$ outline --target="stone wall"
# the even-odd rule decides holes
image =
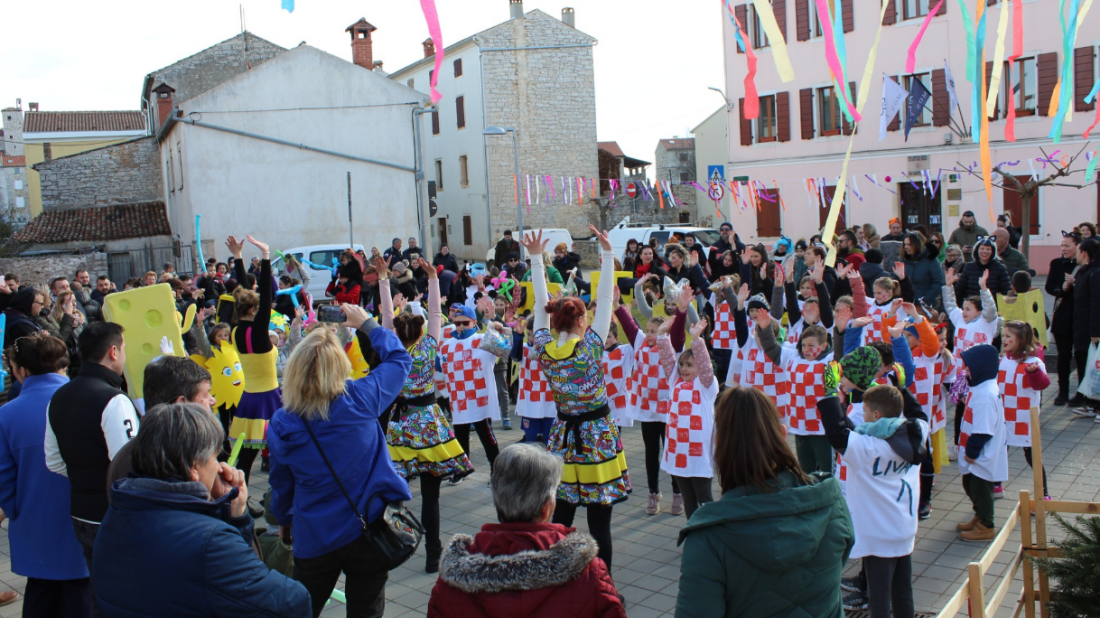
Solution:
[[[43,210],[54,210],[163,200],[159,149],[153,137],[145,137],[41,163],[35,165],[40,177]]]
[[[164,83],[175,89],[174,102],[178,105],[212,88],[237,75],[257,66],[287,50],[249,32],[245,32],[181,60],[147,76],[147,88],[152,89]]]
[[[692,186],[678,186],[685,172],[687,180],[696,181],[705,186],[708,179],[696,179],[697,170],[694,150],[675,149],[670,150],[665,147],[665,140],[660,140],[655,151],[655,160],[654,167],[657,181],[670,181],[674,185],[673,192],[677,199],[690,213],[690,219],[693,221],[701,215],[700,210],[705,207],[707,200]],[[687,154],[686,160],[680,160],[680,154]]]
[[[13,273],[19,276],[21,286],[39,283],[46,284],[55,277],[64,276],[71,279],[79,268],[88,270],[93,283],[98,276],[108,274],[107,254],[103,253],[75,254],[52,254],[26,257],[0,258],[0,273],[4,274]]]
[[[593,49],[587,46],[596,40],[537,9],[520,19],[510,20],[479,35],[478,42],[482,49],[576,45],[580,47],[497,52],[483,51],[486,125],[518,128],[520,174],[552,175],[557,183],[557,199],[524,212],[524,228],[566,228],[575,236],[586,236],[588,223],[597,220],[597,208],[588,200],[570,205],[562,204],[560,177],[596,178],[598,174]],[[504,230],[516,227],[513,177],[514,171],[512,139],[502,138],[488,139],[488,163],[491,202],[490,209],[493,238],[499,238]]]

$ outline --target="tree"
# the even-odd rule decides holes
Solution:
[[[28,244],[16,241],[13,237],[17,230],[13,223],[13,218],[10,212],[5,213],[0,213],[0,257],[13,257],[18,255],[26,249]]]
[[[1073,164],[1087,150],[1090,143],[1086,142],[1078,153],[1070,157],[1064,165],[1065,157],[1060,161],[1053,159],[1040,147],[1044,157],[1043,161],[1052,165],[1055,170],[1047,176],[1039,175],[1032,176],[1027,182],[1022,182],[1012,175],[1004,172],[999,165],[993,167],[991,171],[1000,177],[1000,182],[992,181],[991,184],[1004,190],[1013,191],[1020,194],[1021,200],[1021,221],[1024,231],[1022,235],[1020,250],[1029,259],[1030,220],[1032,200],[1038,193],[1041,186],[1060,186],[1081,189],[1089,185],[1077,184],[1070,184],[1057,181],[1076,173],[1082,173],[1084,170],[1072,170]],[[970,174],[984,181],[982,174],[958,162],[962,168],[967,170]]]
[[[1053,544],[1061,550],[1061,558],[1055,559],[1026,556],[1058,582],[1052,593],[1049,609],[1054,618],[1074,618],[1100,615],[1100,518],[1079,516],[1075,519],[1079,527],[1068,522],[1058,514],[1053,515],[1067,534],[1066,540]]]

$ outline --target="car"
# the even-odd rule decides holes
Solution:
[[[565,243],[570,251],[574,251],[574,246],[573,239],[569,231],[563,228],[544,228],[540,229],[524,229],[524,234],[541,232],[543,236],[543,240],[547,240],[547,251],[553,253],[554,247],[561,243]],[[486,262],[494,260],[495,254],[495,244],[488,252],[486,258]],[[521,246],[521,253],[523,260],[529,257],[525,248]],[[518,242],[519,238],[518,234],[513,234],[513,239]]]
[[[630,224],[628,220],[624,220],[608,232],[613,251],[616,257],[621,257],[625,251],[629,240],[634,239],[641,245],[645,245],[655,238],[659,248],[664,246],[673,233],[683,234],[690,233],[694,234],[697,242],[708,248],[721,239],[719,231],[712,228],[705,228],[674,224],[660,224],[656,225],[642,224]],[[659,254],[664,252],[659,249]]]
[[[325,291],[332,279],[331,267],[334,259],[338,261],[339,255],[348,248],[346,244],[332,244],[328,245],[315,245],[292,248],[282,252],[286,255],[294,255],[296,259],[303,263],[303,267],[309,270],[312,281],[306,292],[311,295],[315,303],[324,302],[326,298]],[[272,272],[277,276],[281,274],[285,267],[285,261],[281,256],[272,261]],[[353,246],[356,251],[364,250],[363,245],[357,244]],[[325,267],[322,269],[316,268],[312,265]],[[305,264],[306,260],[312,264]]]

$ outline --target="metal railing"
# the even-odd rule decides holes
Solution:
[[[108,253],[108,276],[120,289],[125,282],[132,277],[140,277],[149,271],[160,273],[163,269],[164,264],[172,264],[177,274],[194,275],[194,263],[192,257],[192,247],[188,245],[172,245],[161,247],[148,247],[126,251]]]

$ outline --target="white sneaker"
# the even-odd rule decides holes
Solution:
[[[957,461],[959,448],[957,445],[952,444],[948,448],[948,457],[949,461]]]
[[[1083,417],[1096,417],[1097,413],[1095,409],[1087,405],[1086,405],[1072,409],[1072,413],[1078,416]]]

